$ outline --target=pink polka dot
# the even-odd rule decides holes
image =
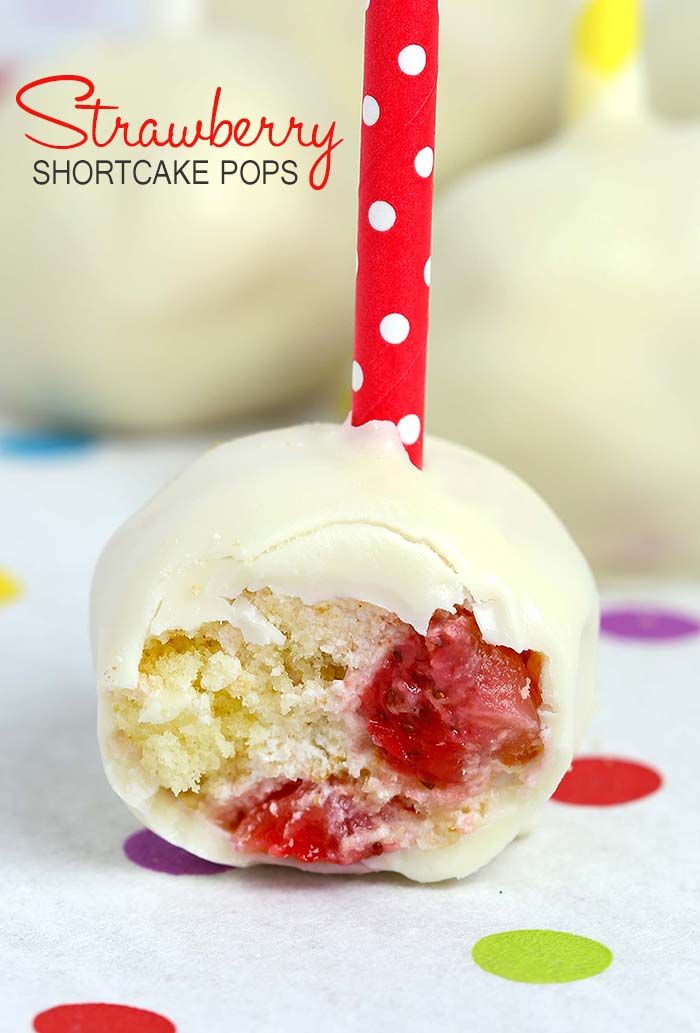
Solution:
[[[82,1003],[55,1006],[37,1015],[33,1021],[33,1030],[37,1033],[176,1033],[176,1027],[170,1020],[156,1013],[128,1006],[98,1003]]]
[[[131,861],[143,868],[172,875],[211,875],[231,870],[228,866],[209,862],[167,842],[147,829],[143,829],[129,836],[123,846],[124,852]]]
[[[614,806],[639,800],[656,792],[662,786],[662,778],[653,768],[637,762],[611,757],[582,756],[576,759],[551,798],[561,803],[584,806]]]
[[[610,636],[625,639],[645,641],[668,641],[696,635],[700,632],[700,620],[693,616],[666,609],[647,607],[633,606],[607,609],[603,614],[601,621],[601,631]]]

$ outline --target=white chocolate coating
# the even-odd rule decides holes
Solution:
[[[251,139],[263,115],[277,123],[279,141],[292,116],[305,121],[307,140],[316,121],[326,133],[335,117],[323,86],[288,46],[240,31],[234,36],[221,32],[96,44],[13,71],[0,107],[0,175],[9,203],[0,207],[0,398],[6,405],[74,423],[142,428],[217,422],[304,398],[339,362],[351,331],[354,248],[354,140],[347,140],[335,152],[330,182],[322,192],[310,189],[307,173],[320,152],[290,144],[276,150],[261,141],[253,147],[127,148],[115,145],[100,151],[88,144],[72,151],[50,151],[25,140],[25,132],[64,144],[67,135],[22,113],[14,102],[15,88],[50,73],[91,76],[101,101],[120,105],[119,114],[137,127],[145,117],[158,117],[162,134],[170,121],[193,128],[198,118],[208,127],[216,86],[222,86],[219,119],[251,119]],[[209,160],[209,185],[109,183],[38,185],[31,181],[34,161],[56,159],[60,165],[81,160],[179,161]],[[245,185],[237,176],[220,183],[220,161],[298,161],[299,183],[284,186],[279,175],[256,185]],[[28,95],[26,101],[87,126],[90,120],[73,110],[76,85]],[[105,113],[101,139],[108,135],[111,114]]]
[[[142,648],[148,635],[175,627],[191,630],[208,620],[230,620],[255,642],[276,633],[231,601],[244,589],[268,588],[312,603],[334,598],[356,598],[384,607],[423,633],[434,610],[469,600],[485,640],[519,650],[534,649],[547,656],[542,678],[545,754],[530,783],[500,793],[480,827],[456,845],[429,851],[405,850],[370,858],[350,871],[394,870],[420,882],[465,876],[489,860],[532,821],[534,812],[551,794],[570,763],[593,704],[598,614],[595,588],[584,559],[556,517],[528,487],[503,468],[474,453],[438,440],[428,439],[424,472],[411,466],[393,424],[376,423],[357,429],[327,425],[306,425],[235,440],[210,451],[161,492],[116,534],[102,556],[95,576],[92,604],[93,643],[101,705],[107,689],[135,687]],[[271,859],[241,857],[223,831],[167,794],[147,796],[109,748],[110,711],[100,705],[100,735],[107,774],[114,788],[143,822],[165,838],[211,860],[238,866]]]
[[[467,443],[509,466],[535,486],[561,516],[595,568],[604,571],[686,572],[700,569],[700,482],[695,444],[700,437],[700,411],[698,407],[700,300],[694,273],[700,265],[700,196],[696,171],[700,162],[700,130],[654,122],[635,102],[636,84],[632,75],[612,92],[604,109],[557,142],[464,180],[438,204],[434,240],[431,346],[428,392],[432,425],[441,436]]]

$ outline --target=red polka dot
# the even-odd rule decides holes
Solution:
[[[654,769],[641,763],[610,757],[578,757],[553,795],[553,799],[562,803],[585,806],[610,806],[632,802],[653,794],[662,784],[662,778]]]
[[[176,1027],[170,1020],[153,1012],[122,1005],[95,1003],[83,1003],[56,1006],[41,1013],[34,1018],[33,1027],[35,1033],[176,1033]]]

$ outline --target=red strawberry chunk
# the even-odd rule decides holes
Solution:
[[[319,786],[307,782],[291,781],[251,808],[237,825],[233,836],[237,849],[249,853],[265,853],[279,858],[292,857],[303,862],[320,862],[347,865],[383,851],[382,847],[368,833],[377,825],[377,818],[364,811],[341,787],[329,782]]]
[[[514,650],[484,642],[472,613],[459,606],[455,615],[440,610],[432,617],[426,637],[411,631],[404,642],[385,657],[361,696],[360,713],[366,718],[368,734],[393,768],[429,784],[460,784],[468,781],[470,770],[483,759],[494,757],[509,766],[533,760],[543,749],[537,707],[541,702],[538,683],[541,659],[534,653],[517,654]]]

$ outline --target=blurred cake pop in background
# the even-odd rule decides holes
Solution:
[[[566,0],[449,0],[441,5],[441,58],[436,177],[439,186],[474,164],[499,153],[540,140],[557,129],[561,112],[560,97],[566,70],[566,48],[572,9]],[[360,0],[267,0],[256,4],[245,0],[210,0],[210,10],[222,25],[249,26],[294,43],[308,55],[311,63],[323,76],[339,111],[339,119],[354,133],[362,78],[357,56],[361,51],[365,4]]]
[[[0,112],[3,190],[14,202],[0,206],[0,304],[2,329],[0,399],[14,408],[69,423],[133,428],[216,422],[307,397],[342,354],[351,336],[354,179],[343,162],[334,162],[328,186],[319,192],[308,186],[308,172],[318,154],[289,144],[282,153],[262,141],[247,152],[233,147],[224,155],[201,143],[185,153],[168,148],[137,153],[124,147],[100,151],[88,144],[75,151],[47,151],[26,140],[24,134],[37,128],[14,102],[15,87],[6,93]],[[18,85],[47,74],[76,72],[93,79],[102,101],[119,103],[122,113],[191,125],[208,117],[216,85],[223,87],[219,117],[273,120],[283,128],[293,115],[326,131],[334,119],[325,88],[288,44],[242,31],[231,34],[172,24],[124,38],[96,39],[11,72]],[[209,186],[100,183],[38,186],[31,180],[34,160],[99,159],[210,160]],[[297,160],[299,183],[285,186],[280,170],[264,184],[250,164],[246,184],[234,176],[222,185],[218,171],[221,157],[256,163]],[[61,111],[71,111],[76,85],[61,86]],[[43,140],[53,128],[42,124]]]
[[[677,119],[700,119],[700,4],[695,0],[649,0],[647,7],[647,37],[645,43],[649,95],[652,106],[660,115]]]
[[[429,414],[436,432],[484,451],[528,478],[559,512],[599,570],[685,571],[700,568],[700,483],[697,454],[700,425],[698,404],[700,301],[695,275],[700,265],[700,187],[700,129],[656,122],[645,110],[636,55],[637,5],[631,0],[597,0],[582,14],[577,36],[578,60],[573,90],[579,115],[569,131],[554,143],[465,179],[441,202],[436,222]]]
[[[0,209],[0,407],[50,422],[133,430],[216,423],[258,414],[266,421],[297,402],[327,413],[336,404],[338,379],[351,339],[357,120],[363,4],[357,0],[269,0],[255,5],[239,0],[14,1],[18,23],[0,38],[0,119],[2,191],[13,200]],[[577,96],[587,102],[552,143],[564,111],[573,15],[583,5],[565,0],[450,0],[442,5],[433,313],[429,389],[431,427],[519,469],[564,517],[599,571],[700,569],[700,491],[694,455],[700,425],[695,399],[700,360],[695,342],[700,318],[694,275],[700,259],[696,166],[700,151],[700,79],[697,49],[700,9],[694,0],[649,0],[643,74],[639,72],[635,0],[598,0],[586,7],[575,79]],[[92,75],[103,97],[117,96],[122,108],[190,122],[205,115],[215,85],[222,85],[225,116],[299,117],[336,127],[345,142],[335,153],[329,186],[321,192],[279,184],[187,186],[36,186],[30,164],[43,154],[25,140],[26,119],[13,100],[18,84],[59,69]],[[544,147],[474,170],[487,159],[548,138]],[[86,148],[64,157],[102,158]],[[280,158],[257,145],[254,159]]]
[[[0,116],[4,186],[15,200],[0,211],[0,235],[7,244],[0,257],[3,361],[0,399],[11,408],[54,421],[132,429],[213,423],[261,412],[309,397],[347,352],[352,332],[353,209],[357,178],[355,138],[361,86],[362,3],[272,0],[258,5],[229,0],[176,0],[115,5],[102,0],[92,5],[37,3],[19,36]],[[13,103],[16,87],[48,70],[77,70],[94,78],[104,99],[117,97],[123,111],[141,111],[147,99],[149,114],[191,122],[205,113],[215,84],[222,86],[225,114],[276,117],[338,122],[337,135],[349,141],[335,152],[330,186],[320,192],[283,185],[182,187],[35,185],[29,172],[36,157],[106,158],[106,152],[40,152],[24,139],[28,119]],[[568,12],[559,0],[535,0],[527,9],[512,0],[489,4],[459,0],[444,11],[440,158],[443,180],[489,155],[551,133],[557,121]],[[42,55],[36,65],[19,60],[26,48]],[[279,157],[256,146],[255,160]],[[135,157],[110,148],[109,158]],[[187,157],[210,157],[206,146]]]

